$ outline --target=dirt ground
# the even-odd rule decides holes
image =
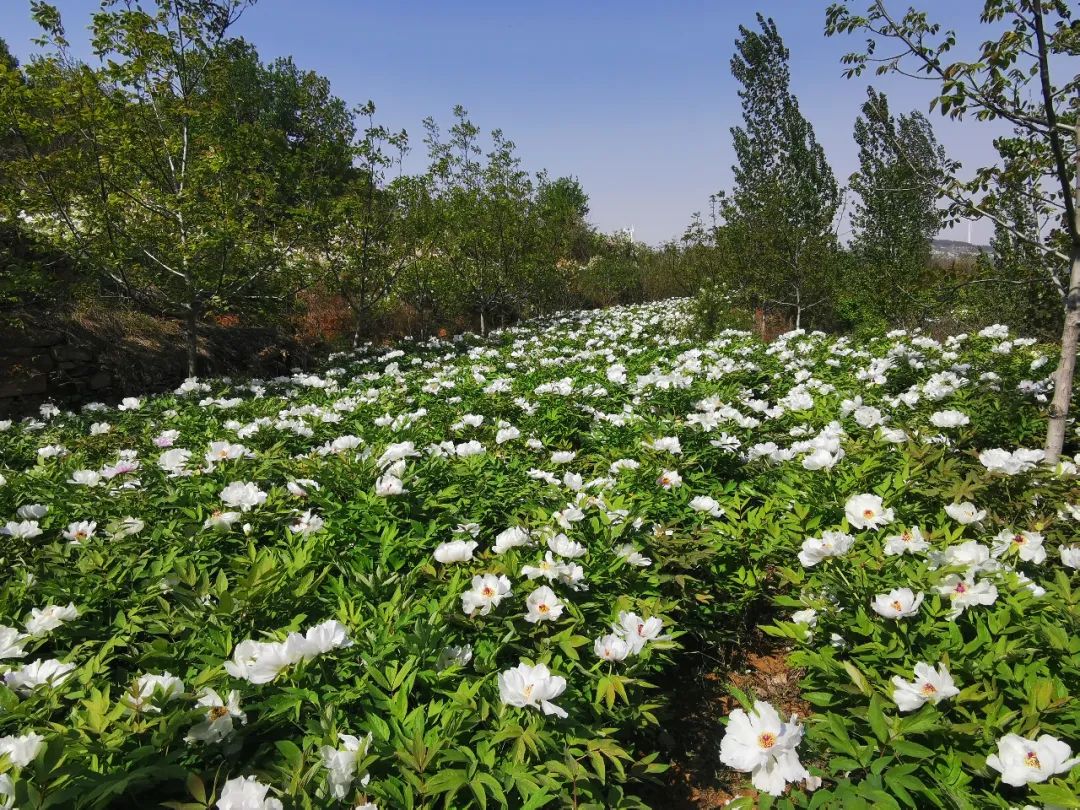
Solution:
[[[795,712],[804,717],[811,708],[799,698],[798,682],[802,673],[785,665],[786,650],[761,635],[729,667],[700,655],[697,661],[678,670],[662,687],[673,695],[671,705],[663,716],[657,741],[662,751],[661,756],[672,766],[643,797],[651,806],[668,810],[710,810],[723,807],[731,798],[746,794],[744,776],[733,772],[719,762],[719,746],[723,731],[721,720],[739,705],[726,687],[730,683],[756,698],[772,702],[785,716]]]

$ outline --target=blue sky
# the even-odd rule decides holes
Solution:
[[[300,66],[327,75],[336,94],[352,104],[374,99],[381,122],[414,135],[413,168],[423,166],[422,119],[429,114],[448,123],[452,106],[461,103],[481,129],[501,128],[517,145],[527,168],[578,176],[591,200],[591,220],[604,231],[633,225],[636,237],[654,243],[679,235],[694,211],[707,209],[708,194],[729,186],[733,158],[729,128],[740,122],[740,106],[728,65],[740,24],[753,26],[755,10],[774,18],[791,52],[792,85],[841,183],[858,167],[851,129],[869,81],[888,93],[893,111],[926,110],[934,85],[901,78],[844,80],[840,56],[860,43],[856,37],[827,38],[823,35],[825,2],[806,0],[713,0],[617,0],[522,2],[430,2],[351,0],[260,0],[241,20],[235,32],[255,43],[264,59],[291,54]],[[992,139],[1002,128],[972,121],[952,122],[935,115],[931,119],[948,153],[972,167],[993,158]],[[981,0],[921,2],[972,46],[988,37],[978,22]],[[0,33],[20,60],[33,53],[29,0],[2,0]],[[98,0],[55,0],[77,53],[88,54],[83,30]],[[987,241],[992,229],[976,222],[973,241]],[[946,236],[967,239],[966,225]]]

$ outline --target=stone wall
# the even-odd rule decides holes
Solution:
[[[0,418],[16,418],[37,413],[38,406],[47,400],[65,407],[77,407],[90,401],[117,402],[124,396],[166,391],[174,388],[186,377],[186,357],[178,325],[174,322],[147,323],[140,331],[119,329],[113,321],[89,326],[84,321],[51,319],[23,323],[20,327],[0,327]],[[287,372],[294,366],[307,367],[311,355],[272,329],[208,325],[200,341],[200,369],[204,375],[273,376]]]
[[[73,344],[69,336],[59,331],[44,329],[20,330],[0,330],[0,416],[16,416],[31,412],[44,401],[68,402],[81,399],[85,401],[95,398],[112,398],[115,377],[108,365],[101,361],[91,346]]]

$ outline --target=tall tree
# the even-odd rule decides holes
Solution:
[[[944,213],[937,205],[941,183],[948,163],[943,148],[938,145],[929,120],[917,111],[896,118],[891,114],[886,96],[868,87],[867,98],[854,125],[854,139],[859,148],[859,170],[850,177],[849,186],[855,197],[851,219],[854,234],[851,246],[860,276],[860,284],[847,285],[864,317],[869,314],[878,322],[910,325],[920,317],[929,302],[924,294],[930,287],[928,277],[931,241],[943,225]]]
[[[828,301],[835,282],[837,243],[834,224],[842,195],[809,121],[803,116],[790,86],[789,53],[773,20],[757,15],[760,32],[741,27],[730,69],[739,82],[744,124],[731,129],[737,161],[733,168],[735,184],[731,195],[719,194],[720,215],[739,247],[730,254],[736,257],[738,281],[757,302],[787,307],[797,327],[801,326],[804,313]]]
[[[486,333],[490,316],[497,312],[504,314],[520,306],[520,280],[535,238],[534,188],[531,178],[522,168],[513,143],[499,129],[491,132],[491,150],[485,156],[478,144],[479,130],[468,118],[467,111],[459,106],[454,109],[455,121],[445,142],[431,118],[425,122],[433,183],[440,211],[439,250],[455,279],[456,291],[462,305],[469,314],[477,317],[481,333]]]
[[[927,79],[938,84],[939,93],[930,106],[956,119],[972,114],[977,120],[1003,120],[1024,131],[1033,148],[1015,152],[1012,159],[979,168],[972,182],[948,181],[940,190],[951,202],[954,215],[986,217],[1021,241],[1034,245],[1057,265],[1057,284],[1064,313],[1061,340],[1061,355],[1054,377],[1055,390],[1049,409],[1045,448],[1048,460],[1057,460],[1064,443],[1080,334],[1080,109],[1080,73],[1070,73],[1080,55],[1080,33],[1072,5],[1066,0],[985,0],[979,21],[997,28],[996,35],[981,44],[975,61],[954,60],[950,57],[958,42],[956,33],[931,20],[927,13],[910,9],[902,15],[890,10],[885,0],[873,0],[863,14],[852,12],[850,1],[830,5],[826,15],[826,34],[859,33],[868,37],[865,49],[845,55],[846,75],[859,76],[872,65],[878,74],[895,73]],[[988,186],[1007,187],[1014,178],[1029,189],[1040,212],[1053,212],[1053,226],[1034,237],[982,204]],[[891,50],[883,57],[877,50],[882,43]]]
[[[295,258],[305,232],[306,211],[348,168],[353,125],[344,104],[330,94],[327,82],[284,59],[266,67],[249,44],[228,36],[229,29],[248,5],[248,0],[159,0],[148,13],[134,0],[104,0],[91,25],[92,45],[100,65],[93,67],[72,58],[57,9],[35,1],[34,14],[54,52],[30,62],[25,92],[15,94],[5,82],[1,101],[22,149],[17,172],[28,211],[75,255],[99,269],[141,309],[182,319],[186,326],[188,372],[197,374],[199,323],[214,312],[284,305],[296,285]]]
[[[401,171],[402,160],[408,149],[408,136],[404,130],[394,133],[375,122],[375,105],[371,100],[356,111],[366,123],[354,149],[355,159],[351,177],[340,193],[326,199],[320,207],[312,252],[317,254],[333,288],[343,297],[352,312],[354,323],[354,346],[376,310],[390,299],[401,275],[408,265],[427,250],[431,232],[426,223],[430,210],[430,199],[424,178],[406,176]]]

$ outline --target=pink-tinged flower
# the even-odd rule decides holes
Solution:
[[[962,577],[956,574],[946,576],[936,588],[937,592],[951,601],[952,609],[949,615],[949,619],[957,619],[967,608],[977,605],[989,606],[995,602],[998,596],[997,586],[985,580],[976,581],[972,576]]]

